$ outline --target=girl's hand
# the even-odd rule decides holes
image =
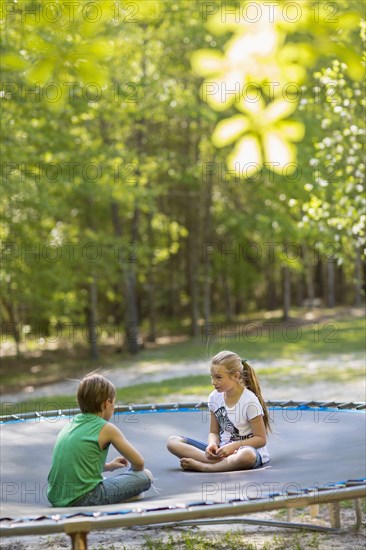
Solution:
[[[231,455],[236,451],[236,447],[235,444],[231,443],[229,443],[218,449],[216,456],[222,459],[227,457]]]
[[[117,457],[112,461],[110,463],[106,464],[108,471],[113,471],[117,469],[126,467],[128,464],[127,458],[120,456],[118,457]]]
[[[206,447],[205,453],[208,458],[213,459],[217,459],[217,453],[219,449],[217,445],[218,444],[212,443]]]

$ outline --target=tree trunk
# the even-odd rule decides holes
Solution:
[[[98,343],[97,316],[98,299],[97,288],[97,280],[95,274],[91,272],[90,278],[87,283],[88,300],[88,304],[86,308],[87,332],[88,336],[90,358],[95,361],[99,358]],[[92,215],[93,209],[93,196],[88,196],[86,201],[87,211],[87,224],[91,230],[95,231],[95,220]]]
[[[198,262],[200,245],[202,241],[202,217],[199,200],[200,196],[196,191],[198,187],[197,181],[193,179],[192,184],[188,186],[188,193],[186,203],[187,207],[188,249],[188,281],[190,301],[191,333],[193,337],[198,337],[200,333],[199,320],[200,313],[199,300],[199,266]],[[194,137],[187,131],[185,145],[186,158],[188,161],[188,165],[194,166],[197,164],[199,156],[198,145],[198,139],[194,140]]]
[[[88,286],[88,291],[89,301],[87,309],[87,324],[88,339],[90,347],[90,356],[92,360],[99,360],[98,341],[97,318],[97,287],[96,278],[93,276]]]
[[[205,250],[202,249],[209,244],[208,242],[211,234],[212,217],[211,214],[212,197],[213,187],[213,174],[210,172],[207,179],[207,184],[205,190],[205,195],[204,199],[205,211],[203,223],[203,248],[201,246],[201,259],[204,263],[204,271],[203,275],[204,279],[203,284],[203,302],[204,320],[205,324],[210,322],[211,318],[211,293],[212,281],[211,254],[205,254]]]
[[[149,328],[149,332],[147,338],[148,342],[155,342],[157,337],[156,326],[156,316],[155,293],[156,292],[155,285],[155,276],[154,253],[154,239],[152,225],[152,215],[149,211],[147,218],[147,225],[149,249],[148,255],[149,257],[149,266],[147,276],[147,290],[148,310]]]
[[[234,319],[234,314],[233,301],[231,295],[230,281],[227,268],[227,263],[225,263],[224,271],[222,273],[222,280],[223,284],[222,285],[224,294],[225,314],[226,321],[229,323],[232,323]]]
[[[326,266],[327,276],[327,307],[330,308],[334,308],[335,306],[335,263],[333,259],[328,259]]]
[[[122,253],[119,259],[119,263],[123,279],[123,285],[125,296],[125,312],[124,319],[127,349],[128,349],[129,353],[134,354],[138,352],[140,348],[137,301],[136,292],[135,275],[130,264],[126,263],[127,256],[126,258]],[[111,204],[112,218],[115,234],[119,241],[121,241],[122,233],[122,226],[119,213],[119,206],[117,202],[113,201]],[[133,232],[134,232],[138,217],[138,213],[135,213],[133,225]]]
[[[277,299],[276,284],[274,277],[275,270],[273,265],[266,268],[267,274],[267,300],[266,298],[267,305],[267,309],[270,311],[277,309],[278,305]]]
[[[200,332],[198,323],[199,319],[199,313],[198,298],[199,294],[198,281],[197,259],[196,240],[193,234],[193,229],[191,225],[188,240],[188,258],[189,280],[190,309],[191,319],[191,333],[193,337],[198,337]]]
[[[16,356],[19,357],[20,353],[20,344],[21,338],[19,329],[19,325],[16,319],[16,316],[13,305],[10,301],[9,303],[2,295],[1,300],[4,308],[7,313],[9,320],[9,325],[10,323],[9,329],[10,329],[9,333],[13,336],[15,344],[16,350]],[[7,334],[8,332],[6,329],[5,333]]]
[[[358,245],[356,249],[355,266],[355,281],[354,285],[355,289],[355,298],[354,302],[356,307],[361,307],[362,303],[362,268],[361,249]]]
[[[304,291],[303,277],[301,273],[299,273],[297,277],[296,288],[296,303],[297,307],[302,307],[302,306],[304,299],[304,294],[303,289]]]
[[[291,277],[290,270],[288,266],[282,266],[283,282],[283,319],[285,320],[289,319],[290,315],[291,299]]]
[[[305,269],[305,276],[307,295],[307,306],[311,309],[313,308],[315,296],[314,279],[313,257],[308,251],[307,247],[304,247]]]

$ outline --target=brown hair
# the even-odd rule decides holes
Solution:
[[[265,426],[267,432],[271,430],[269,416],[267,408],[261,392],[259,381],[254,369],[250,366],[246,359],[241,359],[239,355],[230,351],[222,351],[213,357],[211,364],[212,366],[219,365],[223,365],[230,376],[239,371],[243,385],[253,392],[259,400],[263,410],[264,418],[263,418]]]
[[[116,393],[115,388],[113,384],[103,376],[99,374],[91,373],[85,376],[80,383],[77,392],[77,400],[80,408],[83,413],[99,413],[102,409],[102,403],[109,399],[114,400]]]

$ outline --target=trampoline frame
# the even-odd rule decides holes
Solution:
[[[340,501],[352,499],[355,512],[355,530],[361,527],[361,514],[360,499],[366,497],[366,478],[336,483],[332,488],[326,487],[309,488],[303,489],[301,493],[283,495],[278,493],[271,494],[267,497],[246,500],[240,499],[232,499],[225,503],[201,502],[178,504],[161,507],[138,508],[138,504],[120,503],[125,507],[115,512],[77,512],[64,515],[53,514],[34,518],[22,518],[12,521],[8,518],[2,518],[2,522],[9,521],[9,525],[0,525],[0,537],[53,534],[63,532],[70,536],[73,550],[83,550],[87,548],[87,535],[90,531],[141,526],[168,526],[202,525],[216,523],[243,523],[326,532],[341,532]],[[327,402],[267,401],[267,406],[272,408],[309,410],[314,409],[324,409],[366,411],[366,402]],[[188,409],[207,409],[207,402],[202,401],[197,403],[174,403],[135,405],[116,405],[115,413],[166,411]],[[320,504],[328,504],[330,516],[331,528],[307,523],[295,523],[291,522],[293,509],[310,506],[311,516],[316,517]],[[57,410],[6,415],[0,417],[1,424],[22,422],[44,418],[71,417],[79,413],[79,408],[69,410]],[[286,509],[288,513],[288,521],[284,522],[236,517],[242,515],[275,510]]]

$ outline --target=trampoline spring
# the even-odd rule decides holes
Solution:
[[[366,478],[362,479],[356,479],[352,480],[352,479],[346,481],[345,484],[346,487],[350,487],[364,485],[366,482]]]
[[[12,418],[18,421],[22,421],[25,422],[25,419],[20,417],[16,415],[11,415],[11,419]]]

